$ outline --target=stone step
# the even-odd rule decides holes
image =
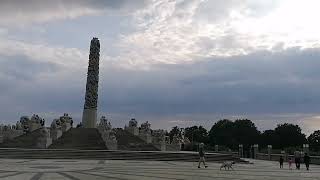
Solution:
[[[126,130],[118,129],[116,132],[116,136],[118,143],[118,149],[121,150],[140,151],[158,151],[160,150],[151,144],[148,144],[137,136],[135,136],[127,131]]]
[[[147,151],[117,151],[99,150],[101,151],[93,150],[56,150],[44,149],[40,150],[26,149],[0,149],[0,158],[12,158],[35,159],[99,159],[122,160],[142,160],[165,161],[191,161],[189,162],[197,161],[199,158],[197,153],[187,152],[161,152],[153,151],[155,152]],[[206,161],[217,161],[234,160],[238,161],[240,159],[227,154],[210,153],[206,155]]]
[[[96,128],[72,128],[67,132],[66,132],[57,140],[52,143],[53,144],[49,146],[49,149],[100,149],[107,149],[103,140],[102,139],[100,134]]]

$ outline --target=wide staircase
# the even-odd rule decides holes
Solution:
[[[49,149],[71,149],[92,150],[98,150],[107,149],[103,140],[100,134],[96,128],[71,128],[70,130],[64,133],[63,134],[60,138],[52,143],[49,147]]]
[[[118,143],[117,142],[119,151],[120,150],[137,151],[160,151],[154,145],[150,144],[147,143],[138,137],[132,134],[125,130],[119,129],[117,129],[116,132],[116,136]]]
[[[32,132],[24,134],[15,138],[11,140],[8,140],[0,144],[0,148],[36,148],[37,146],[37,139],[40,135],[40,129],[39,129]]]
[[[25,159],[84,159],[107,160],[141,160],[145,161],[149,160],[154,161],[178,161],[195,162],[199,160],[199,156],[197,152],[179,152],[157,151],[135,151],[95,150],[64,149],[34,149],[4,148],[0,148],[0,158]],[[206,153],[206,161],[210,162],[235,161],[241,162],[242,160],[237,157],[230,154]]]

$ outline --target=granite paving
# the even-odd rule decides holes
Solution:
[[[208,163],[208,168],[203,167],[199,169],[196,162],[154,161],[136,161],[114,160],[78,160],[36,159],[0,159],[0,179],[15,180],[58,180],[62,179],[69,180],[96,179],[134,180],[149,179],[162,180],[166,179],[171,180],[203,180],[211,179],[220,180],[258,180],[262,179],[267,180],[299,180],[303,179],[310,180],[320,180],[320,166],[311,164],[310,171],[306,171],[304,164],[300,170],[289,170],[288,164],[284,164],[284,168],[280,169],[277,162],[256,160],[249,160],[251,164],[236,164],[233,166],[234,170],[220,170],[220,163]]]

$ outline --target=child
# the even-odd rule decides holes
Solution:
[[[280,167],[281,168],[283,168],[283,164],[284,160],[282,156],[280,156],[280,161],[279,159]]]
[[[310,156],[306,153],[305,152],[304,158],[304,162],[306,166],[306,169],[309,170],[310,160]]]
[[[292,165],[293,161],[290,157],[288,161],[289,167],[289,169],[292,170]]]

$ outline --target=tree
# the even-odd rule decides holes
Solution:
[[[170,141],[170,143],[173,139],[173,136],[176,135],[177,136],[181,136],[181,130],[178,126],[174,126],[176,127],[173,127],[169,133]]]
[[[276,143],[276,138],[275,131],[273,130],[266,130],[261,134],[260,139],[260,143],[262,147],[267,147],[267,145],[275,145]]]
[[[245,119],[239,119],[234,122],[231,121],[227,119],[224,119],[219,121],[213,125],[209,133],[209,138],[210,142],[212,145],[216,144],[220,145],[224,145],[232,149],[237,149],[239,144],[243,144],[246,148],[253,144],[258,143],[258,140],[260,133],[255,125],[251,120]]]
[[[307,142],[305,135],[301,132],[301,128],[297,125],[285,123],[283,124],[278,124],[274,131],[275,133],[275,141],[274,145],[276,148],[280,148],[295,147],[301,146],[303,144]]]
[[[310,135],[308,138],[308,142],[310,145],[310,149],[314,150],[315,151],[319,151],[320,149],[320,130],[316,130],[318,131],[315,131],[311,134]]]
[[[222,119],[224,120],[220,120],[213,125],[209,132],[209,143],[212,145],[225,145],[229,147],[233,144],[232,140],[233,122],[227,119]]]
[[[207,143],[208,141],[208,133],[206,129],[204,127],[200,126],[199,127],[197,126],[191,126],[193,127],[189,127],[185,128],[185,137],[187,137],[191,142],[195,142],[200,143],[200,142]]]
[[[256,126],[255,125],[251,120],[245,119],[239,119],[234,122],[234,126],[233,135],[235,139],[236,146],[237,148],[238,144],[243,144],[243,145],[248,147],[251,145],[259,143],[260,131],[258,131]]]

